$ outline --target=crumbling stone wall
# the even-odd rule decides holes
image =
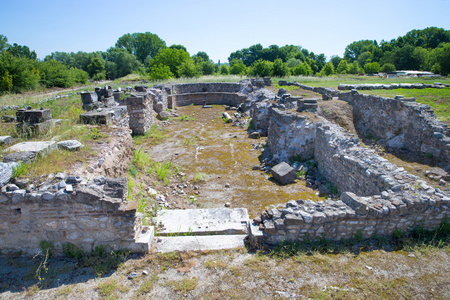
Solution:
[[[436,118],[429,106],[417,103],[412,99],[394,99],[377,96],[361,94],[355,91],[340,94],[340,99],[348,102],[352,105],[355,127],[360,134],[371,134],[381,139],[388,147],[395,148],[405,148],[414,153],[429,153],[445,162],[450,161],[450,132],[446,124],[436,119]]]
[[[292,157],[300,155],[302,159],[310,159],[314,157],[314,149],[316,130],[316,124],[304,116],[290,111],[283,111],[272,107],[270,110],[268,133],[268,138],[267,142],[269,150],[274,160],[279,161],[288,161],[290,157]]]
[[[288,240],[297,241],[320,239],[324,237],[336,240],[353,237],[360,232],[367,238],[376,234],[392,234],[395,229],[406,230],[423,222],[424,226],[429,229],[436,228],[444,218],[450,215],[450,196],[437,189],[432,188],[419,178],[412,175],[375,154],[374,151],[361,147],[354,136],[345,132],[337,125],[325,121],[316,123],[316,133],[314,143],[314,155],[318,163],[320,172],[329,180],[335,184],[342,193],[340,201],[333,201],[315,202],[308,200],[289,201],[285,207],[263,211],[260,219],[264,228],[265,242],[272,244]]]
[[[105,245],[115,248],[125,248],[134,251],[140,251],[139,245],[135,244],[135,239],[140,232],[142,225],[142,214],[136,212],[136,207],[131,206],[126,202],[127,190],[126,179],[108,179],[104,177],[100,177],[91,182],[80,182],[71,192],[69,188],[52,191],[37,192],[28,192],[22,188],[7,192],[5,187],[0,194],[0,248],[2,252],[21,250],[31,254],[39,252],[39,243],[44,240],[53,242],[56,250],[61,251],[63,243],[72,243],[88,251],[99,245]],[[77,182],[77,178],[67,177],[66,184]]]
[[[314,157],[323,176],[333,183],[341,194],[341,200],[334,201],[315,202],[303,199],[296,201],[289,201],[285,206],[264,211],[257,222],[261,222],[264,232],[263,240],[270,244],[278,243],[286,240],[297,241],[320,239],[324,237],[336,240],[351,238],[361,232],[366,238],[378,234],[392,234],[395,229],[406,230],[422,222],[427,229],[436,228],[444,218],[450,216],[450,196],[439,189],[430,187],[426,182],[389,162],[376,154],[374,150],[361,147],[359,139],[336,125],[318,117],[317,122],[310,122],[308,129],[304,130],[305,119],[294,113],[271,107],[269,111],[268,146],[273,157],[272,163],[287,161],[289,157],[305,152]],[[390,102],[382,102],[386,105],[394,105]],[[409,102],[405,104],[409,110]]]
[[[143,93],[136,93],[136,96],[128,97],[126,100],[127,109],[129,117],[129,126],[133,133],[134,134],[145,134],[150,128],[153,123],[153,104],[149,95],[145,92]]]

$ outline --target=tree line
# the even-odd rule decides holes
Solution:
[[[389,41],[363,40],[353,42],[346,47],[343,57],[332,56],[328,62],[324,54],[315,54],[300,46],[290,45],[281,46],[274,45],[264,48],[260,43],[231,53],[227,63],[214,63],[205,52],[201,51],[191,56],[183,45],[167,45],[158,35],[149,32],[126,34],[120,37],[114,46],[104,51],[90,52],[54,52],[38,61],[36,53],[25,46],[15,44],[10,45],[6,37],[0,34],[0,93],[17,92],[44,87],[68,87],[78,84],[84,84],[89,80],[116,79],[132,73],[138,73],[149,76],[152,81],[180,77],[193,77],[216,74],[231,74],[268,77],[272,76],[283,77],[291,75],[304,75],[327,76],[335,74],[350,74],[388,72],[399,70],[425,70],[444,75],[450,74],[450,31],[434,27],[430,27],[422,30],[412,30],[405,35]]]

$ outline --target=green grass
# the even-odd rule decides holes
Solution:
[[[424,104],[429,105],[436,115],[441,121],[445,122],[450,126],[450,88],[437,89],[431,88],[427,88],[423,89],[405,89],[385,90],[381,90],[361,91],[365,94],[377,95],[385,97],[393,98],[397,95],[402,95],[407,98],[412,97],[416,97],[416,102]]]
[[[121,284],[115,279],[112,279],[105,281],[98,284],[96,288],[98,292],[101,296],[106,297],[109,299],[114,299],[117,297],[117,293],[120,292],[124,292],[128,291],[128,288],[127,288]]]
[[[170,177],[172,174],[174,170],[174,165],[172,161],[170,160],[171,161],[161,162],[156,162],[152,165],[148,171],[150,172],[148,173],[152,173],[156,174],[158,180],[161,181],[168,185]]]
[[[185,294],[188,292],[193,290],[197,287],[198,283],[198,279],[196,277],[188,278],[190,277],[185,277],[181,280],[176,281],[174,280],[170,280],[166,282],[166,286],[171,286],[174,290],[175,291],[183,293],[181,294]]]
[[[133,137],[133,141],[135,145],[139,145],[148,144],[152,145],[159,144],[166,136],[165,131],[158,126],[156,125],[152,125],[150,129],[144,134],[146,135],[138,135]]]

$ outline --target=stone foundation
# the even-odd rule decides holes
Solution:
[[[27,193],[25,190],[19,189],[7,193],[5,187],[0,194],[0,249],[4,255],[8,252],[21,250],[29,254],[34,254],[40,251],[39,244],[43,240],[53,242],[56,251],[61,251],[63,243],[71,243],[81,247],[85,251],[90,251],[101,244],[116,249],[129,249],[133,251],[142,251],[145,246],[134,243],[142,229],[141,221],[142,215],[136,212],[136,207],[126,202],[127,192],[127,184],[125,178],[114,179],[100,178],[91,182],[78,182],[77,178],[68,176],[63,184],[57,184],[58,187],[64,186],[64,188],[51,191]],[[73,191],[69,192],[68,184],[72,187],[74,183]]]
[[[426,153],[430,154],[444,162],[450,162],[450,131],[445,123],[438,121],[429,106],[417,103],[412,99],[401,98],[397,99],[388,98],[377,96],[360,94],[355,91],[340,94],[340,99],[349,102],[353,108],[353,115],[355,126],[360,136],[369,134],[381,139],[380,143],[384,143],[387,147],[400,149],[404,148],[414,153]]]

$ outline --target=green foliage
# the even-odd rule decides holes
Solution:
[[[371,63],[367,63],[364,65],[364,69],[365,73],[370,74],[374,74],[379,72],[380,68],[380,64],[377,62],[373,62]]]
[[[337,67],[336,72],[338,74],[344,74],[348,73],[349,67],[347,61],[344,59],[342,59],[339,63]]]
[[[224,64],[222,66],[221,64],[220,70],[220,74],[223,75],[228,75],[229,73],[229,69],[228,65]]]
[[[93,58],[92,58],[88,66],[87,67],[87,72],[89,73],[90,77],[94,79],[95,80],[101,80],[105,79],[106,75],[105,70],[105,61],[100,57],[95,57]]]
[[[306,62],[301,64],[297,65],[292,71],[293,74],[298,76],[299,75],[307,76],[308,74],[308,70]]]
[[[334,67],[332,63],[330,62],[329,62],[325,64],[321,71],[322,75],[327,76],[333,75],[334,73]]]
[[[111,47],[106,52],[102,52],[102,57],[106,60],[105,66],[106,76],[110,79],[114,79],[118,78],[123,77],[139,70],[139,68],[143,68],[143,64],[132,54],[131,54],[122,48],[117,48]]]
[[[388,73],[396,71],[395,65],[390,63],[385,63],[380,69],[380,71],[384,73]]]
[[[160,64],[158,65],[153,67],[150,72],[149,75],[152,80],[162,80],[169,79],[174,77],[174,74],[170,71],[170,67],[165,65]]]
[[[251,68],[250,66],[249,74],[253,76],[262,77],[268,77],[272,75],[273,71],[273,65],[275,65],[271,62],[260,59],[252,64]]]
[[[165,42],[156,35],[149,32],[144,33],[138,33],[126,34],[120,37],[117,41],[115,45],[116,48],[122,48],[131,54],[133,54],[142,64],[148,58],[155,58],[159,51],[166,48]]]
[[[168,280],[166,283],[167,286],[169,286],[173,287],[174,291],[181,292],[182,294],[186,294],[188,292],[193,290],[197,287],[198,283],[198,281],[196,277],[188,278],[190,277],[185,277],[181,280],[177,281],[172,280]]]
[[[192,60],[193,59],[189,59],[185,61],[179,66],[178,67],[178,76],[181,77],[188,77],[186,78],[199,77],[201,74],[201,70],[196,66]]]
[[[81,259],[83,255],[83,253],[82,248],[71,243],[63,243],[62,245],[64,257],[65,256],[69,258],[74,258]]]
[[[272,75],[275,76],[281,77],[285,77],[290,75],[290,71],[286,64],[280,59],[275,59],[274,63],[273,64],[273,68]]]
[[[238,75],[245,75],[247,72],[247,68],[245,64],[240,60],[239,59],[235,59],[230,61],[230,65],[229,74]]]
[[[13,55],[7,51],[3,51],[0,55],[0,77],[1,81],[0,88],[0,93],[5,92],[18,92],[37,89],[40,78],[38,68],[38,61],[23,57]]]
[[[194,183],[202,182],[205,181],[206,175],[203,173],[201,173],[197,170],[195,174],[193,179]]]
[[[88,78],[88,74],[82,70],[75,68],[70,68],[63,64],[55,60],[48,60],[39,64],[39,73],[41,78],[40,82],[47,87],[63,87],[65,88],[70,87],[76,84],[85,84]]]
[[[362,73],[363,70],[362,69],[357,61],[355,61],[349,65],[348,69],[348,73],[351,74],[355,74]]]
[[[23,164],[20,160],[17,166],[13,168],[12,178],[14,178],[19,177],[28,172],[28,168],[26,164]]]
[[[187,61],[192,61],[191,56],[190,58],[189,53],[181,49],[166,48],[159,51],[155,58],[150,61],[149,64],[150,73],[152,73],[155,68],[160,68],[161,65],[167,66],[170,68],[170,72],[177,77],[181,76],[178,71],[180,66]]]
[[[290,69],[294,69],[294,68],[302,63],[302,60],[294,58],[295,57],[290,58],[286,63],[287,67],[292,68]]]

